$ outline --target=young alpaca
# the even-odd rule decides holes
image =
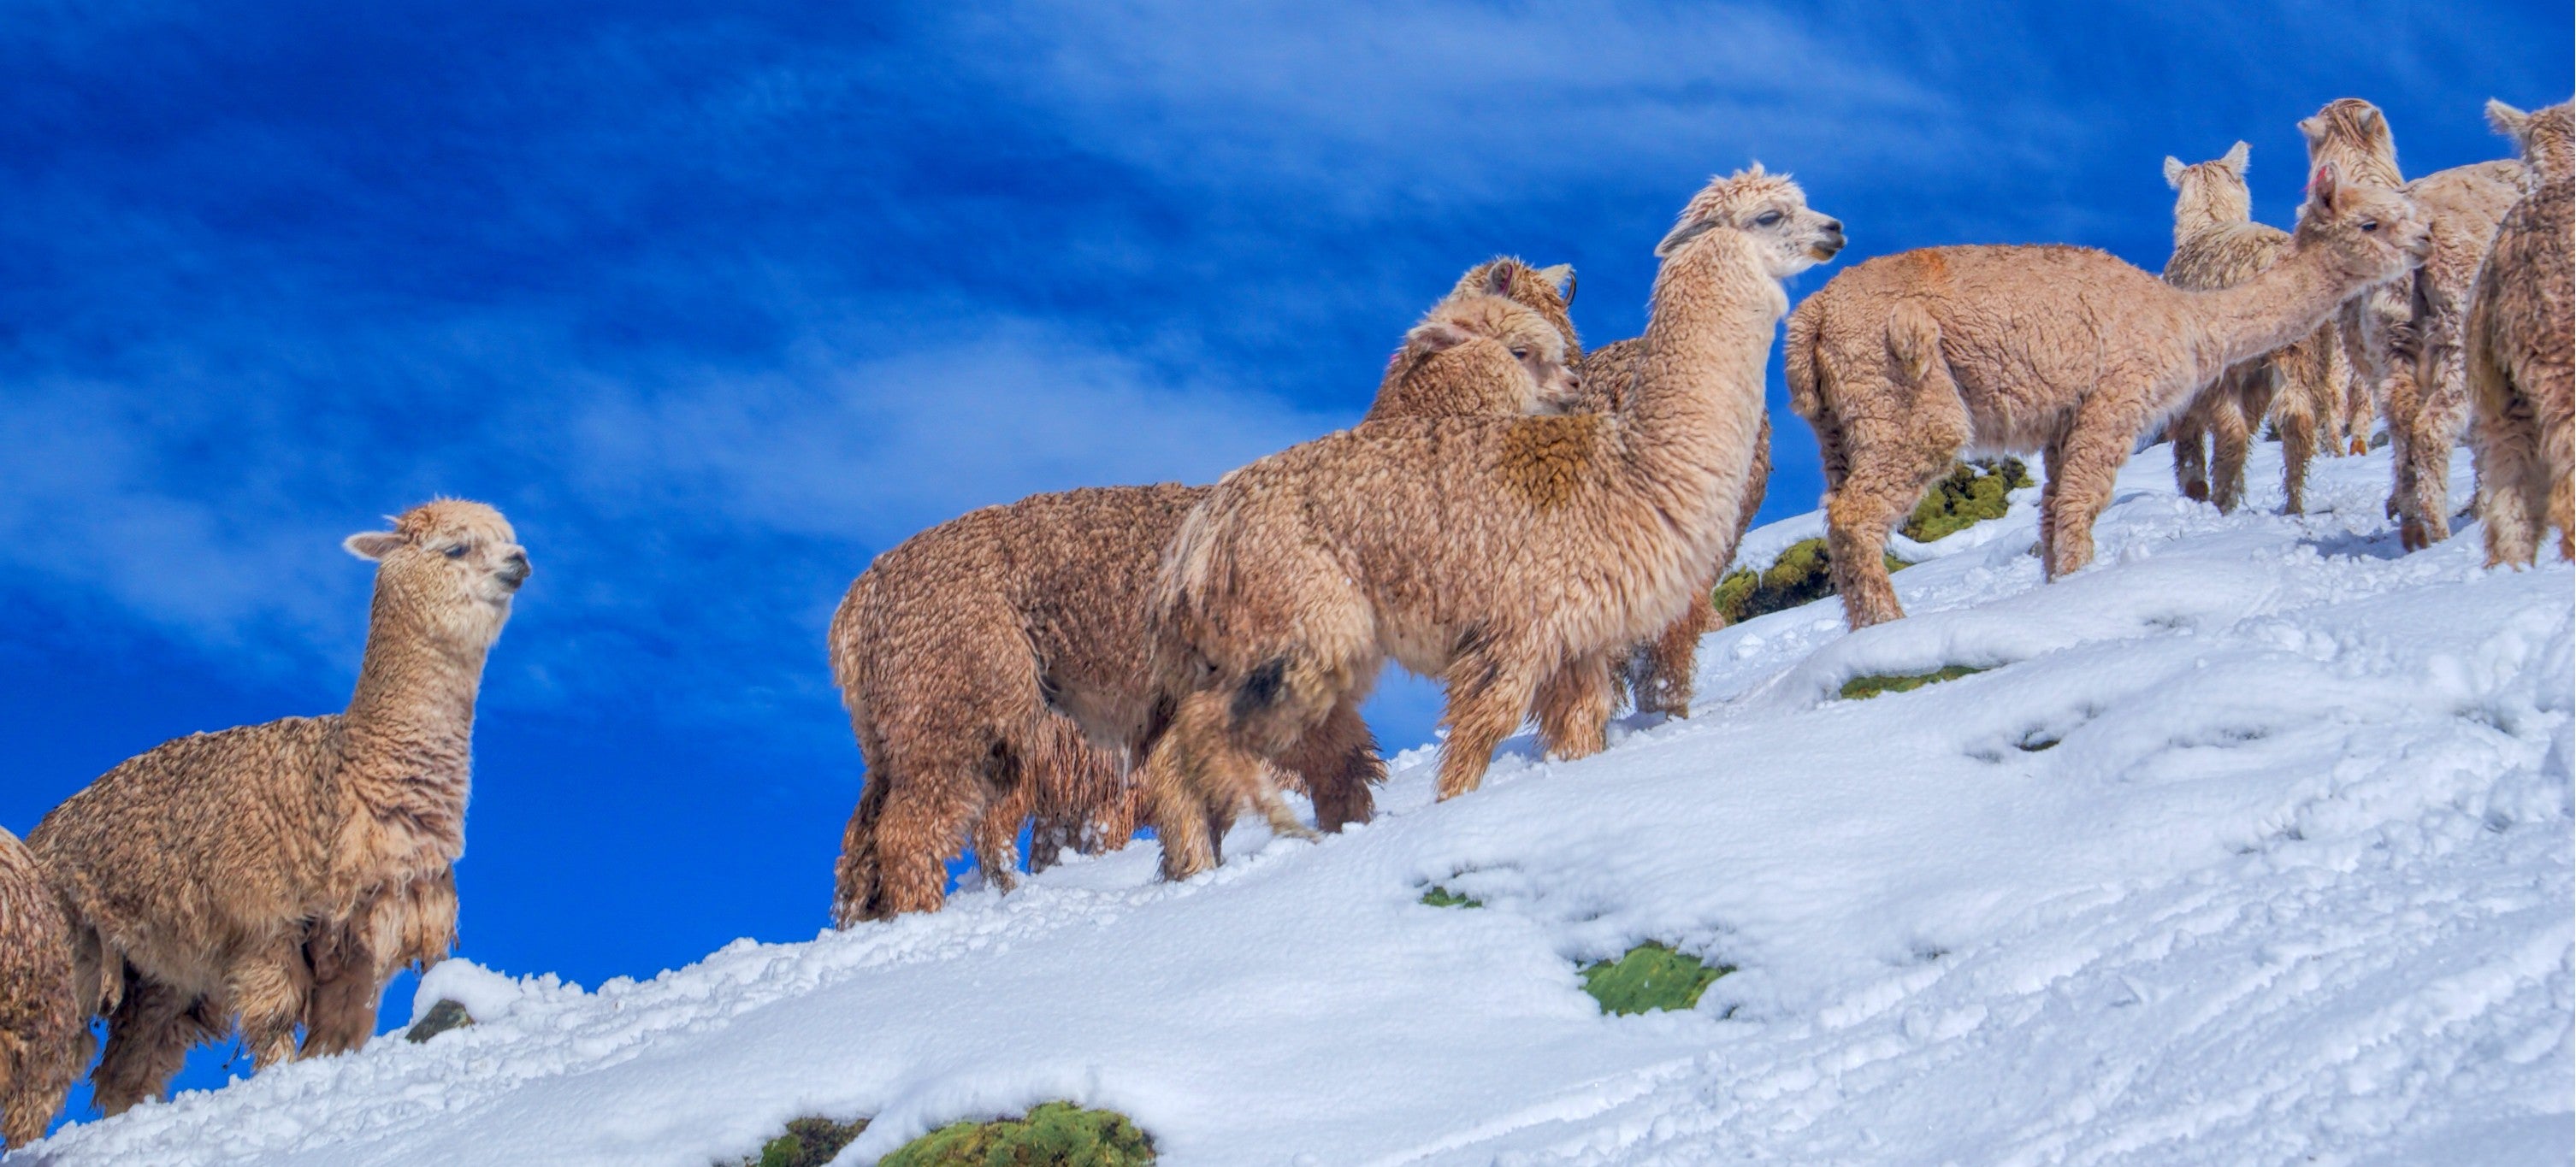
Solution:
[[[839,927],[904,912],[936,910],[944,901],[944,857],[975,838],[988,882],[1011,887],[1011,845],[1023,807],[1036,805],[1040,789],[1072,780],[1039,771],[1064,764],[1074,734],[1089,740],[1078,766],[1123,774],[1118,755],[1145,736],[1158,718],[1145,657],[1144,604],[1167,544],[1208,488],[1166,485],[1076,489],[983,509],[922,532],[880,556],[854,583],[834,617],[828,639],[830,659],[870,776],[847,828],[836,874],[834,918]],[[1380,392],[1404,409],[1512,414],[1554,410],[1580,392],[1562,359],[1563,341],[1540,315],[1481,289],[1444,298],[1408,335]],[[1324,830],[1367,820],[1383,768],[1354,694],[1278,758],[1310,795]]]
[[[1757,168],[1709,184],[1662,243],[1643,373],[1620,411],[1547,417],[1386,420],[1323,437],[1233,471],[1189,515],[1164,562],[1150,609],[1155,673],[1173,717],[1150,745],[1145,778],[1167,878],[1186,878],[1217,861],[1213,838],[1248,803],[1286,834],[1304,834],[1267,783],[1263,766],[1370,687],[1385,660],[1446,681],[1448,695],[1439,795],[1453,798],[1478,786],[1496,744],[1516,727],[1543,683],[1658,633],[1684,612],[1710,564],[1724,560],[1734,540],[1763,398],[1763,362],[1786,301],[1778,282],[1840,248],[1840,224],[1807,209],[1796,185]]]
[[[34,855],[15,835],[0,829],[0,1147],[15,1148],[40,1138],[90,1057],[91,1041],[75,991],[70,929]]]
[[[2311,333],[2352,293],[2404,274],[2426,243],[2426,228],[2408,198],[2384,189],[2342,183],[2332,166],[2318,172],[2290,254],[2245,283],[2214,291],[2180,291],[2103,252],[2066,246],[1951,246],[1881,256],[1842,273],[1802,304],[1789,320],[1786,365],[1792,406],[1817,429],[1827,486],[1825,503],[1834,581],[1854,630],[1903,616],[1880,553],[1891,528],[1963,450],[2000,453],[2044,450],[2048,462],[2039,542],[2051,579],[2084,567],[2092,557],[2091,529],[2138,434],[2172,414],[2225,369]]]
[[[2566,102],[2526,115],[2499,102],[2489,102],[2488,115],[2497,128],[2517,139],[2531,172],[2532,188],[2503,218],[2477,287],[2466,330],[2466,373],[2473,395],[2479,510],[2484,522],[2488,566],[2532,563],[2548,527],[2558,528],[2560,557],[2576,560],[2576,555],[2576,399],[2576,260],[2570,252],[2576,225],[2576,120]]]
[[[296,1025],[310,1023],[304,1053],[357,1047],[365,1041],[382,984],[403,961],[433,962],[448,951],[455,914],[451,864],[461,852],[474,702],[485,659],[530,568],[504,517],[481,503],[439,499],[399,515],[392,530],[350,536],[346,548],[378,563],[367,646],[354,696],[345,714],[294,718],[175,739],[121,764],[47,814],[28,840],[71,910],[78,981],[87,1008],[111,1012],[106,1052],[93,1078],[98,1104],[111,1115],[159,1094],[193,1042],[221,1034],[233,1015],[259,1067],[297,1056]]]
[[[2500,217],[2522,196],[2522,164],[2507,159],[2458,167],[2406,182],[2398,170],[2393,140],[2382,112],[2364,100],[2348,98],[2331,102],[2299,125],[2307,141],[2312,169],[2332,162],[2347,181],[2396,189],[2416,202],[2432,235],[2430,245],[2416,278],[2376,288],[2368,297],[2345,306],[2338,321],[2352,369],[2378,400],[2389,427],[2394,472],[2388,512],[2400,520],[2401,545],[2412,552],[2449,537],[2448,475],[2450,456],[2469,409],[2461,342],[2471,292]]]
[[[2186,496],[2214,502],[2222,512],[2234,510],[2244,490],[2244,461],[2253,435],[2267,415],[2274,420],[2283,446],[2285,513],[2302,513],[2304,478],[2316,448],[2321,419],[2330,425],[2336,403],[2326,355],[2334,334],[2322,328],[2286,347],[2229,369],[2195,396],[2171,428],[2177,485]],[[2162,276],[2172,286],[2188,289],[2219,289],[2242,283],[2278,261],[2291,247],[2288,233],[2250,220],[2250,196],[2244,181],[2248,145],[2239,141],[2221,159],[2187,166],[2171,156],[2165,160],[2165,178],[2176,191],[2174,250]],[[2204,434],[2215,449],[2203,450]]]
[[[1534,271],[1516,260],[1497,259],[1471,270],[1456,289],[1417,324],[1387,365],[1379,391],[1363,422],[1398,417],[1572,412],[1587,400],[1573,374],[1548,373],[1538,381],[1538,396],[1525,402],[1519,397],[1518,380],[1505,361],[1537,369],[1549,351],[1557,352],[1552,369],[1565,370],[1573,361],[1562,353],[1574,346],[1572,326],[1545,273]],[[1480,337],[1497,343],[1469,344]]]

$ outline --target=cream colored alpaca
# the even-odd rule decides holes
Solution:
[[[2567,102],[2527,115],[2499,102],[2489,102],[2488,115],[2499,130],[2515,138],[2531,171],[2531,189],[2503,218],[2478,283],[2466,330],[2466,375],[2472,390],[2479,512],[2484,521],[2488,566],[2532,563],[2548,527],[2557,528],[2559,556],[2576,560],[2576,397],[2576,246],[2576,121]]]
[[[2521,197],[2522,164],[2502,160],[2457,167],[2407,182],[2398,170],[2395,147],[2384,114],[2365,100],[2338,98],[2298,125],[2307,139],[2311,168],[2333,162],[2347,181],[2396,189],[2415,201],[2431,233],[2426,257],[2413,280],[2391,283],[2344,307],[2338,322],[2353,372],[2370,388],[2389,427],[2394,480],[2387,511],[2400,520],[2401,544],[2411,552],[2449,537],[2448,473],[2451,453],[2468,413],[2468,395],[2460,341],[2475,280],[2500,217]]]
[[[40,1139],[90,1057],[91,1040],[75,989],[70,928],[34,854],[12,833],[0,829],[0,1147],[13,1148]]]
[[[837,926],[942,906],[946,859],[973,837],[989,884],[1009,888],[1017,825],[1031,811],[1067,830],[1072,802],[1089,802],[1088,820],[1122,841],[1123,790],[1105,779],[1123,769],[1119,755],[1161,724],[1146,663],[1143,609],[1166,545],[1207,489],[1167,484],[1053,492],[970,513],[922,532],[884,553],[855,582],[832,619],[827,647],[869,774],[836,865],[834,916]],[[1564,341],[1540,313],[1488,290],[1520,288],[1532,275],[1490,275],[1433,306],[1390,362],[1376,412],[1510,414],[1552,411],[1575,399],[1581,387],[1563,363]],[[1312,799],[1326,830],[1367,820],[1383,766],[1354,695],[1277,760]]]
[[[2231,368],[2197,394],[2170,428],[2177,485],[2186,496],[2214,502],[2222,512],[2234,510],[2244,490],[2244,462],[2253,435],[2268,416],[2274,423],[2283,447],[2285,513],[2302,513],[2304,478],[2317,446],[2320,424],[2330,425],[2338,401],[2327,355],[2335,339],[2331,328],[2322,328],[2285,348]],[[2244,180],[2249,146],[2240,140],[2220,159],[2187,166],[2171,156],[2165,160],[2165,178],[2178,193],[2174,214],[2174,250],[2163,274],[2168,283],[2184,289],[2220,289],[2249,280],[2290,251],[2289,233],[2251,221],[2251,199]],[[2202,449],[2203,435],[2211,439],[2212,450]]]
[[[1248,803],[1285,834],[1305,833],[1269,786],[1262,763],[1288,750],[1309,727],[1369,689],[1387,659],[1447,683],[1441,797],[1474,790],[1499,744],[1532,705],[1597,726],[1608,711],[1551,703],[1537,691],[1577,661],[1605,669],[1610,655],[1657,633],[1685,612],[1708,567],[1730,554],[1763,403],[1763,364],[1786,301],[1778,282],[1840,248],[1840,224],[1807,209],[1796,185],[1757,168],[1709,184],[1662,243],[1643,373],[1619,412],[1505,419],[1409,419],[1374,422],[1293,448],[1230,473],[1189,515],[1165,560],[1150,609],[1156,679],[1174,708],[1169,728],[1150,744],[1145,779],[1168,878],[1184,878],[1212,864],[1214,836]],[[1606,678],[1584,677],[1587,693],[1607,694]]]
[[[2046,452],[2040,544],[2050,577],[2072,573],[2092,560],[2091,529],[2138,434],[2171,416],[2225,369],[2313,332],[2354,292],[2405,274],[2425,243],[2426,231],[2410,200],[2389,190],[2341,183],[2331,166],[2311,181],[2312,196],[2289,255],[2245,283],[2217,291],[2180,291],[2103,252],[2064,246],[1965,246],[1924,249],[1874,259],[1838,275],[1790,316],[1785,359],[1792,404],[1817,429],[1827,484],[1825,506],[1835,587],[1854,629],[1902,617],[1881,553],[1890,530],[1961,453]]]
[[[368,642],[354,696],[345,714],[283,720],[175,739],[121,764],[47,814],[28,840],[72,909],[78,982],[90,1008],[111,1010],[107,1050],[93,1078],[97,1103],[110,1115],[159,1094],[193,1042],[220,1034],[234,1015],[259,1067],[297,1055],[296,1026],[307,1025],[304,1053],[356,1048],[369,1036],[382,983],[400,964],[443,958],[453,937],[452,863],[461,852],[474,704],[484,661],[530,568],[506,520],[482,503],[438,499],[400,515],[393,530],[350,536],[348,550],[378,563]]]

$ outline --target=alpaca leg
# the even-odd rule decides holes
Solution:
[[[1030,818],[1038,776],[1029,773],[1030,763],[1024,761],[1007,768],[1006,777],[1016,776],[997,796],[988,798],[972,829],[978,869],[988,887],[1005,892],[1016,889],[1019,858],[1017,839],[1020,826]]]
[[[299,938],[293,941],[281,940],[239,960],[228,973],[226,989],[239,1018],[239,1028],[259,1070],[293,1060],[298,1054],[296,1028],[304,1016],[313,984]]]
[[[1347,696],[1334,703],[1322,722],[1307,731],[1280,759],[1282,765],[1299,779],[1312,802],[1318,828],[1326,832],[1339,832],[1345,825],[1368,822],[1373,813],[1372,787],[1384,781],[1385,769],[1372,733],[1361,715],[1356,698]]]
[[[2320,421],[2316,399],[2306,384],[2288,384],[2274,398],[2272,414],[2281,441],[2283,464],[2284,514],[2295,515],[2304,514],[2304,485],[2309,466],[2316,454]]]
[[[1511,651],[1511,647],[1494,645],[1454,660],[1446,675],[1446,703],[1443,718],[1450,732],[1443,746],[1437,798],[1445,800],[1476,790],[1491,762],[1494,749],[1518,727],[1533,698],[1536,682],[1527,663],[1530,654]]]
[[[1827,500],[1828,550],[1836,591],[1843,599],[1848,627],[1855,631],[1904,616],[1883,555],[1890,531],[1949,469],[1949,456],[1958,446],[1949,444],[1937,460],[1928,456],[1935,441],[1906,461],[1859,459],[1842,493]]]
[[[115,1116],[141,1102],[158,1099],[182,1067],[189,1048],[215,1035],[199,1022],[193,999],[162,983],[141,976],[128,969],[124,993],[107,1019],[108,1036],[102,1058],[91,1076],[93,1100],[105,1116]]]
[[[2259,414],[2249,415],[2234,391],[2210,413],[2213,452],[2210,467],[2211,487],[2209,499],[2221,513],[2232,513],[2240,503],[2245,483],[2244,465],[2249,450],[2251,418],[2259,418]]]
[[[1210,868],[1220,861],[1218,848],[1223,832],[1247,797],[1266,787],[1260,760],[1245,752],[1232,738],[1226,693],[1205,688],[1183,697],[1148,762],[1147,777],[1157,832],[1164,846],[1162,873],[1167,880],[1183,880]]]
[[[1613,685],[1608,654],[1592,654],[1566,661],[1539,686],[1535,700],[1541,742],[1546,754],[1568,760],[1589,756],[1606,748],[1606,724],[1613,710]],[[1641,696],[1658,683],[1650,682],[1640,689]],[[1687,695],[1680,699],[1686,713]]]
[[[2450,342],[2427,354],[2429,379],[2419,389],[2405,457],[2411,490],[2400,506],[2409,521],[2401,528],[2401,540],[2411,535],[2418,541],[2406,546],[2409,551],[2446,540],[2450,536],[2449,465],[2468,409],[2460,346]]]
[[[2092,399],[2079,411],[2058,446],[2063,458],[2053,458],[2048,469],[2056,494],[2051,507],[2048,573],[2050,580],[2062,578],[2090,564],[2093,556],[2092,525],[2110,501],[2119,467],[2124,463],[2139,427],[2132,407],[2115,403],[2154,400],[2153,392],[2123,393],[2104,391]]]
[[[944,905],[947,877],[944,860],[958,853],[968,840],[980,806],[983,782],[975,769],[956,765],[948,769],[949,781],[931,783],[933,790],[899,787],[890,791],[882,818],[875,825],[873,841],[880,877],[875,901],[862,907],[862,918],[881,919],[908,912],[931,912]]]
[[[2204,439],[2209,429],[2210,414],[2214,411],[2217,388],[2213,386],[2194,401],[2175,419],[2169,430],[2177,488],[2183,496],[2196,501],[2207,501],[2212,497],[2207,474],[2207,456]]]
[[[1673,718],[1687,718],[1695,680],[1696,651],[1701,637],[1723,625],[1714,605],[1711,586],[1702,586],[1694,591],[1689,609],[1643,649],[1636,700],[1639,712],[1657,712]]]
[[[349,920],[335,924],[311,924],[304,945],[304,955],[312,976],[311,990],[306,994],[302,1056],[321,1056],[346,1052],[361,1048],[372,1034],[381,985],[378,975],[380,965],[373,943],[379,931],[391,932],[398,922],[389,918],[379,923],[371,918],[385,897],[380,896],[365,905]]]
[[[2478,440],[2474,446],[2479,508],[2484,525],[2487,566],[2526,565],[2535,562],[2537,545],[2545,519],[2534,507],[2546,508],[2548,493],[2536,443],[2537,428],[2528,403],[2506,387],[2482,401]]]

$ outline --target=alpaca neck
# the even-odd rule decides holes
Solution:
[[[1662,265],[1656,280],[1634,385],[1620,408],[1632,457],[1646,480],[1662,484],[1674,495],[1669,505],[1686,511],[1703,506],[1732,516],[1750,473],[1748,452],[1762,422],[1765,365],[1775,328],[1787,309],[1786,295],[1744,236],[1719,228],[1688,242]],[[1688,527],[1711,528],[1723,525],[1678,513],[1671,516]]]
[[[412,611],[379,592],[374,607],[364,662],[343,726],[347,750],[341,773],[342,794],[378,820],[399,821],[452,847],[461,846],[461,820],[470,777],[471,733],[475,701],[488,644],[460,645],[440,635]]]
[[[2339,305],[2368,285],[2369,275],[2351,271],[2328,246],[2303,244],[2251,279],[2226,289],[2183,293],[2198,319],[2202,341],[2196,354],[2205,381],[2227,367],[2279,349],[2314,332]]]

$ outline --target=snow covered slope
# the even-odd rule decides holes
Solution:
[[[1895,577],[1910,619],[1846,636],[1833,600],[1728,628],[1706,644],[1698,718],[1627,729],[1603,756],[1549,764],[1517,739],[1477,795],[1434,806],[1428,749],[1397,758],[1378,822],[1314,846],[1238,828],[1222,870],[1182,886],[1155,883],[1153,844],[1053,870],[1014,894],[964,893],[947,910],[790,945],[739,942],[682,971],[588,990],[446,963],[421,993],[464,997],[486,1021],[415,1047],[395,1040],[67,1130],[22,1158],[44,1164],[658,1164],[692,1167],[751,1152],[793,1115],[877,1116],[840,1162],[865,1163],[931,1126],[1061,1098],[1124,1110],[1157,1138],[1167,1164],[1512,1164],[2567,1163],[2576,1156],[2576,882],[2571,882],[2571,708],[2576,669],[2570,570],[2482,571],[2476,529],[2407,557],[2381,514],[2386,456],[2321,462],[2307,519],[2217,512],[2174,496],[2162,446],[2132,462],[2087,573],[2042,586],[2029,490],[2009,516],[1921,549],[1938,557]],[[1576,966],[1652,937],[1736,966],[1692,1012],[1605,1018],[1579,989]],[[1955,664],[1990,671],[1864,702],[1834,697],[1845,678]],[[2274,447],[2259,448],[2254,505],[2278,505]],[[1434,881],[1484,901],[1472,911],[1417,903]]]

